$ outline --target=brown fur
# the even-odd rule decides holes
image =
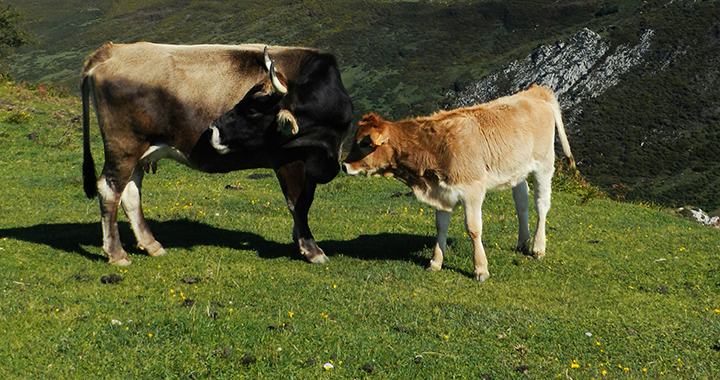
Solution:
[[[533,250],[538,257],[544,254],[544,215],[549,207],[549,188],[554,159],[554,132],[557,127],[564,152],[574,165],[562,122],[558,103],[549,89],[534,85],[528,90],[471,107],[439,112],[431,116],[407,119],[394,122],[385,121],[375,114],[368,114],[360,121],[354,144],[344,164],[344,169],[350,174],[358,174],[394,176],[411,187],[419,199],[435,207],[441,212],[450,212],[459,201],[465,204],[469,233],[475,239],[476,277],[482,280],[488,277],[485,255],[479,238],[482,220],[478,218],[486,190],[512,188],[523,204],[522,189],[527,194],[525,179],[530,172],[535,172],[542,188],[535,198],[548,204],[538,211],[543,226],[538,228]],[[431,267],[438,270],[444,254],[444,238],[439,227],[438,245]],[[521,225],[519,249],[526,251],[529,237]]]
[[[247,154],[237,153],[233,160],[212,149],[208,138],[201,141],[201,136],[208,136],[211,123],[232,110],[253,89],[260,89],[251,96],[264,99],[275,91],[263,56],[264,45],[256,44],[228,46],[224,45],[166,45],[141,42],[133,44],[106,44],[93,53],[86,62],[82,74],[84,153],[83,171],[85,191],[89,198],[99,194],[103,228],[103,249],[112,264],[125,265],[130,263],[120,242],[117,225],[118,206],[124,207],[138,241],[138,246],[152,255],[164,254],[165,250],[153,237],[139,207],[143,171],[155,170],[158,159],[172,158],[194,168],[211,172],[223,172],[251,167],[271,167],[277,170],[279,182],[300,186],[304,193],[294,198],[300,205],[287,201],[296,224],[294,237],[306,257],[313,262],[323,262],[328,259],[316,244],[307,226],[307,210],[312,202],[316,181],[329,181],[337,172],[337,157],[325,167],[307,165],[303,157],[272,155]],[[281,85],[302,78],[313,69],[312,64],[319,62],[328,64],[324,79],[340,77],[334,57],[314,49],[268,46],[268,54],[274,62],[274,71]],[[105,162],[101,177],[97,179],[91,155],[89,133],[90,99],[94,104],[104,144]],[[343,112],[331,113],[320,107],[316,111],[334,121],[352,107],[346,92],[339,81],[335,88],[330,81],[322,84],[336,90],[332,109],[339,109]],[[296,134],[299,127],[291,109],[283,109],[277,116],[279,127]],[[350,116],[326,126],[328,139],[349,129]],[[308,90],[297,90],[287,102],[291,108],[311,95]],[[302,178],[288,176],[289,170],[279,170],[289,162],[303,167]],[[328,140],[328,144],[337,152],[340,144],[339,136],[336,142]]]

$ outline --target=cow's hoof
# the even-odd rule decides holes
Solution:
[[[475,280],[479,282],[483,282],[487,280],[489,277],[490,276],[489,273],[483,274],[477,274],[476,272],[475,276]]]
[[[532,257],[534,257],[536,259],[543,259],[545,257],[545,253],[543,252],[533,252]]]
[[[314,264],[323,264],[329,262],[329,258],[323,253],[321,253],[313,256],[314,257],[306,256],[308,260],[308,261]]]
[[[125,251],[121,249],[120,252],[114,253],[116,254],[111,254],[104,249],[103,248],[103,252],[108,256],[108,262],[113,265],[120,266],[129,266],[131,263]]]
[[[111,259],[110,258],[109,263],[113,265],[123,267],[131,265],[132,262],[127,258],[120,258],[115,260]]]
[[[146,246],[139,244],[138,243],[138,248],[145,251],[151,256],[155,257],[156,256],[162,256],[167,254],[168,253],[164,248],[159,242],[155,241],[154,243],[146,247]]]
[[[314,240],[310,239],[298,239],[297,241],[301,254],[306,257],[309,262],[315,264],[323,264],[329,262],[329,258],[325,255],[323,250],[317,246]]]

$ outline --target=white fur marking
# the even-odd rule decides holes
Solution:
[[[214,125],[210,125],[210,129],[212,130],[211,145],[217,150],[219,154],[226,154],[230,152],[230,148],[227,146],[222,144],[219,129]]]
[[[189,163],[186,155],[185,155],[176,149],[167,145],[162,144],[160,145],[156,145],[150,146],[140,159],[140,164],[156,162],[164,158],[169,158],[179,162],[183,164],[188,165]]]

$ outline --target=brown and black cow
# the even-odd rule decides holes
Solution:
[[[565,132],[557,99],[549,89],[534,85],[528,90],[471,107],[436,113],[432,116],[391,122],[382,120],[375,114],[366,115],[360,123],[353,146],[345,161],[343,168],[349,175],[357,174],[393,176],[407,184],[418,198],[436,208],[437,241],[429,269],[440,270],[446,250],[446,240],[451,211],[459,203],[463,204],[468,232],[474,243],[474,272],[477,280],[484,281],[489,275],[487,260],[481,240],[482,224],[482,205],[487,190],[512,188],[519,224],[518,250],[530,255],[530,234],[528,222],[529,188],[525,178],[532,172],[535,178],[535,207],[539,218],[531,253],[540,259],[545,253],[545,222],[551,199],[551,181],[554,171],[554,137],[556,128],[564,152],[571,167],[575,166]]]
[[[127,266],[130,262],[119,238],[117,216],[120,204],[126,213],[140,248],[153,256],[165,254],[165,249],[152,235],[141,209],[141,184],[144,174],[162,158],[171,158],[195,169],[212,173],[264,167],[275,171],[294,221],[292,235],[303,255],[312,263],[327,262],[327,257],[315,242],[308,225],[308,213],[318,183],[327,183],[340,171],[339,158],[342,142],[350,131],[353,113],[352,104],[342,83],[336,59],[331,55],[314,49],[257,45],[201,45],[189,46],[137,43],[105,45],[92,54],[85,65],[82,76],[84,155],[83,173],[85,193],[91,198],[99,194],[103,234],[103,249],[112,264]],[[104,143],[105,161],[100,178],[96,177],[89,144],[89,101],[93,102]]]

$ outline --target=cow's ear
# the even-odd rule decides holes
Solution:
[[[389,138],[388,132],[386,128],[376,128],[371,132],[370,137],[372,144],[375,147],[380,146],[388,142]]]
[[[296,118],[294,116],[289,110],[283,109],[277,114],[278,130],[287,135],[293,134],[293,135],[298,133],[299,129]]]

